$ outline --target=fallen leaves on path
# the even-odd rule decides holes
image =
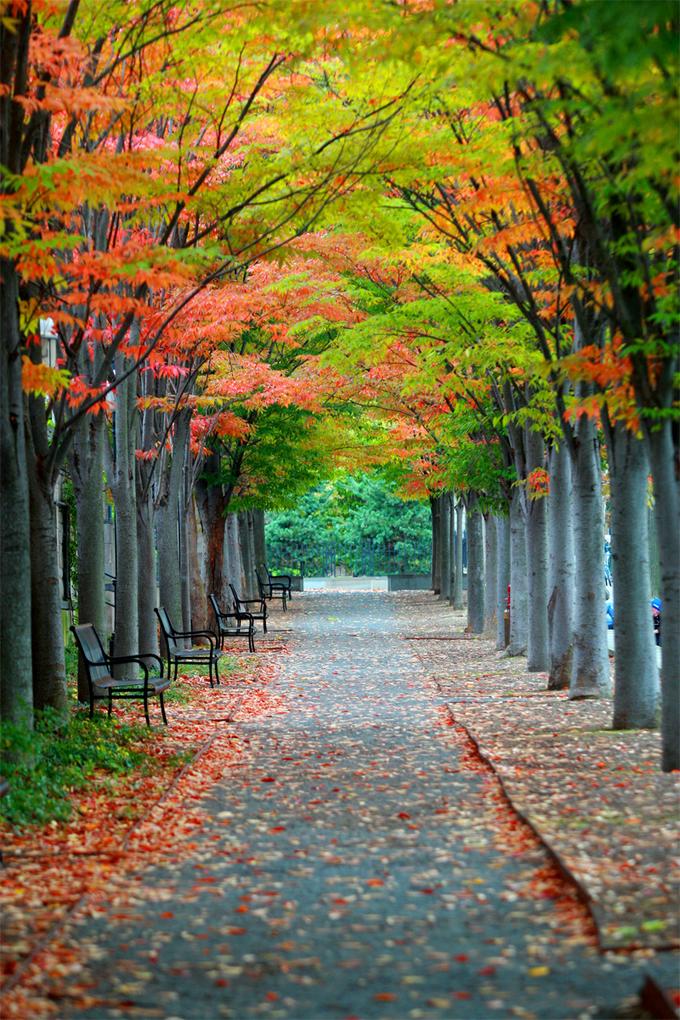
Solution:
[[[143,742],[149,761],[143,775],[138,771],[117,776],[93,776],[88,788],[71,793],[72,813],[70,821],[15,832],[4,822],[0,824],[0,836],[5,867],[0,872],[0,906],[3,916],[0,956],[0,986],[12,989],[24,969],[51,974],[70,974],[77,965],[77,954],[58,943],[40,951],[75,906],[87,895],[95,905],[98,897],[106,899],[114,879],[132,875],[153,857],[157,858],[191,848],[191,838],[204,822],[203,813],[193,807],[232,764],[249,754],[248,739],[229,731],[228,720],[245,723],[284,711],[284,700],[267,689],[275,672],[274,659],[263,661],[254,656],[237,656],[235,668],[220,686],[211,689],[205,676],[183,675],[178,679],[187,699],[185,704],[168,704],[169,728],[159,727]],[[55,1012],[55,1003],[30,995],[30,973],[23,986],[3,993],[3,1016],[26,1018]],[[115,704],[115,717],[137,723],[140,705]]]
[[[583,889],[597,923],[602,948],[658,947],[680,945],[680,928],[677,908],[680,891],[680,874],[677,832],[680,776],[660,772],[660,737],[657,731],[611,731],[611,699],[569,701],[566,692],[547,691],[547,675],[526,673],[526,658],[504,658],[491,641],[476,637],[467,641],[442,642],[425,639],[412,642],[412,648],[430,675],[431,694],[447,703],[452,719],[464,727],[483,757],[492,765],[515,809],[529,822]],[[432,607],[427,615],[424,606],[419,617],[432,628]],[[455,623],[461,627],[465,618],[459,613]]]

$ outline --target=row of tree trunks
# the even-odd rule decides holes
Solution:
[[[29,496],[25,442],[24,397],[21,380],[20,337],[18,310],[18,280],[13,263],[3,259],[0,263],[0,577],[3,583],[0,598],[0,681],[2,717],[9,722],[32,724],[33,693],[32,686],[32,671]]]
[[[507,593],[510,582],[510,537],[509,520],[507,516],[497,516],[495,519],[496,527],[496,650],[503,650],[506,646],[506,625],[505,616],[507,601]]]
[[[552,445],[549,455],[550,491],[548,505],[550,543],[548,619],[549,623],[550,663],[548,687],[553,690],[569,689],[573,668],[573,627],[575,590],[574,543],[572,505],[571,461],[567,447],[563,443]]]
[[[584,416],[574,428],[572,444],[553,445],[549,456],[550,498],[527,499],[522,486],[513,487],[506,525],[487,517],[485,558],[481,536],[482,519],[475,496],[468,496],[468,629],[473,633],[483,632],[481,610],[486,603],[486,628],[496,630],[498,648],[506,644],[501,626],[506,580],[507,535],[509,531],[511,602],[509,655],[528,654],[528,669],[548,672],[550,689],[568,689],[572,698],[601,697],[611,692],[605,609],[604,524],[600,447],[596,424]],[[607,430],[610,493],[616,647],[616,681],[612,723],[615,728],[643,728],[658,725],[659,681],[650,607],[650,576],[647,503],[648,460],[644,441],[618,423]],[[545,456],[542,443],[527,434],[524,438],[529,470],[542,466]],[[677,542],[676,529],[667,529],[667,540]],[[664,717],[678,710],[673,700]],[[667,696],[672,699],[676,690],[671,683]]]

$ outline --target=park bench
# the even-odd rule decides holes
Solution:
[[[287,608],[287,590],[284,584],[279,584],[265,579],[263,569],[256,567],[255,571],[256,575],[260,599],[270,601],[274,599],[281,599],[284,613]]]
[[[267,565],[263,563],[261,567],[263,575],[267,577],[267,583],[275,589],[281,589],[285,591],[288,600],[292,600],[292,576],[283,574],[277,575],[272,574]]]
[[[170,678],[164,676],[163,663],[160,657],[152,653],[147,653],[130,656],[112,656],[107,654],[96,628],[91,624],[82,624],[70,628],[74,635],[87,675],[90,703],[90,718],[94,715],[94,700],[108,699],[108,715],[111,716],[113,700],[143,700],[147,726],[151,726],[148,707],[149,696],[159,696],[162,720],[167,725],[163,695],[170,685]],[[142,677],[117,678],[112,675],[112,666],[134,664],[142,668]],[[151,676],[147,662],[150,659],[156,660],[160,668],[160,677]]]
[[[235,609],[231,612],[222,611],[215,596],[212,592],[209,597],[216,623],[216,631],[220,644],[220,649],[223,649],[224,638],[247,638],[250,652],[255,652],[254,635],[254,619],[252,614],[248,612],[240,612]]]
[[[242,599],[238,594],[233,584],[229,584],[232,595],[235,614],[247,614],[251,615],[254,621],[261,621],[263,625],[263,631],[267,634],[267,605],[264,598],[252,599]],[[249,609],[250,606],[257,607],[257,609]]]
[[[174,628],[170,621],[167,611],[161,607],[154,610],[159,620],[164,640],[168,662],[168,675],[174,665],[174,677],[177,678],[179,664],[209,665],[210,686],[213,687],[213,670],[216,684],[220,685],[218,662],[221,655],[218,638],[211,630],[195,630],[181,631]],[[194,645],[193,641],[200,638],[207,639],[209,645]],[[193,643],[188,647],[184,646],[187,639]]]

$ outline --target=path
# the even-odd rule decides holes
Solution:
[[[195,849],[174,864],[148,867],[127,896],[120,892],[97,914],[74,919],[66,938],[89,948],[80,986],[97,1000],[86,1010],[60,1002],[62,1017],[248,1018],[267,1017],[294,1020],[485,1017],[561,1018],[634,1016],[623,1001],[636,995],[641,980],[629,958],[604,958],[594,949],[587,914],[558,880],[542,850],[507,807],[492,776],[479,763],[429,693],[410,642],[401,639],[410,626],[404,602],[385,594],[306,594],[295,599],[285,623],[294,631],[278,685],[289,700],[290,712],[238,731],[250,740],[250,752],[213,791],[206,805],[210,818],[194,840]]]

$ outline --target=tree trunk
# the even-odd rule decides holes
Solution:
[[[662,711],[661,731],[662,735],[662,768],[665,772],[680,769],[680,489],[680,468],[674,448],[671,422],[667,421],[657,430],[649,431],[646,437],[654,482],[655,502],[655,514],[660,555],[662,612],[661,635],[662,658],[661,677]]]
[[[61,713],[65,713],[68,705],[65,670],[62,622],[62,581],[58,555],[57,515],[52,485],[40,473],[42,458],[32,449],[29,454],[29,485],[31,508],[30,529],[32,622],[33,702],[36,709],[52,708]],[[35,433],[35,419],[31,432]]]
[[[463,532],[465,521],[465,508],[462,500],[460,498],[456,505],[455,569],[454,574],[453,605],[454,610],[462,610],[464,605],[463,562]]]
[[[439,594],[441,587],[441,558],[440,535],[440,515],[441,507],[439,497],[430,497],[430,501],[432,532],[432,587],[435,594]]]
[[[573,661],[574,569],[573,511],[571,469],[571,463],[566,444],[551,447],[549,458],[550,490],[548,502],[550,544],[550,558],[548,615],[550,632],[550,669],[548,689],[555,690],[567,689],[571,681]]]
[[[582,414],[575,429],[572,468],[574,501],[575,581],[574,642],[574,659],[569,698],[601,697],[609,695],[611,688],[607,644],[604,579],[604,526],[599,443],[596,424]]]
[[[647,520],[650,569],[650,588],[652,597],[660,597],[661,589],[660,552],[658,541],[656,519],[653,506],[648,509],[648,522]]]
[[[27,430],[27,457],[30,509],[31,602],[32,624],[33,700],[36,709],[51,707],[61,713],[67,710],[67,700],[62,623],[62,581],[58,553],[58,535],[54,480],[49,464],[49,440],[45,398],[31,395],[28,399]]]
[[[190,511],[188,515],[190,562],[191,600],[191,614],[192,628],[202,630],[215,628],[215,622],[212,610],[207,601],[205,578],[203,574],[206,559],[205,555],[203,530],[200,521],[196,501],[192,498]]]
[[[527,647],[528,619],[528,585],[526,524],[524,502],[524,495],[515,486],[510,503],[510,559],[511,591],[510,626],[510,643],[507,648],[508,656],[525,655]]]
[[[181,486],[179,523],[180,580],[183,629],[190,630],[192,626],[191,597],[191,559],[189,519],[194,510],[191,489],[190,455],[188,439],[189,422],[187,424],[187,434],[183,459],[183,466]]]
[[[484,555],[484,519],[478,505],[478,500],[476,496],[472,496],[468,503],[467,531],[468,573],[467,626],[469,631],[475,634],[482,634],[484,630],[485,586]]]
[[[0,589],[0,680],[2,717],[5,721],[33,726],[33,693],[32,682],[30,518],[23,392],[21,380],[20,336],[18,313],[18,284],[14,266],[6,260],[0,260]]]
[[[510,583],[510,529],[508,516],[497,516],[496,520],[497,540],[496,548],[497,554],[496,587],[496,608],[497,614],[496,647],[498,651],[506,648],[505,625],[505,613],[507,602],[507,590]]]
[[[176,629],[183,629],[182,572],[184,565],[180,560],[180,555],[186,555],[186,551],[180,549],[180,508],[184,503],[183,490],[184,464],[187,448],[189,414],[181,411],[176,418],[171,461],[168,473],[164,480],[163,496],[158,514],[159,592],[160,604],[167,610],[170,621]]]
[[[105,438],[105,421],[102,415],[88,416],[79,423],[72,448],[71,471],[76,500],[78,567],[78,623],[93,623],[106,645],[109,637],[106,624],[104,562],[104,503],[103,452]],[[78,682],[78,701],[89,702],[89,687],[86,670],[79,655]]]
[[[254,535],[254,553],[256,566],[261,569],[267,562],[265,523],[265,511],[258,509],[252,511]]]
[[[547,500],[543,497],[527,499],[528,620],[527,643],[527,671],[532,672],[548,671],[550,666],[548,611],[548,527]],[[545,447],[543,436],[528,428],[525,441],[528,473],[536,469],[545,467]]]
[[[448,601],[451,596],[451,565],[452,561],[450,539],[452,506],[451,505],[451,494],[447,492],[440,497],[440,513],[439,517],[440,529],[439,543],[441,562],[440,593],[440,599]]]
[[[614,600],[615,676],[613,725],[614,729],[655,728],[658,722],[659,684],[650,600],[647,524],[647,491],[648,461],[644,442],[619,423],[607,432],[611,511],[613,592]]]
[[[455,495],[452,490],[449,494],[450,505],[449,522],[450,577],[449,596],[449,604],[453,605],[455,589],[456,559],[456,518]]]
[[[484,632],[495,636],[497,625],[497,519],[494,515],[488,514],[485,518],[484,534],[485,538],[485,589]]]
[[[226,572],[229,580],[234,586],[240,597],[244,598],[245,579],[239,539],[239,521],[237,513],[228,513],[226,519],[226,531],[225,548]]]
[[[254,549],[254,541],[252,531],[252,520],[249,511],[240,511],[237,516],[237,531],[241,561],[243,566],[244,586],[244,597],[249,599],[257,597],[258,592],[255,574]]]
[[[149,491],[145,498],[137,501],[138,590],[138,651],[158,654],[159,647],[157,621],[154,610],[158,604],[157,593],[157,571],[154,535],[154,522],[155,512],[151,495]]]
[[[114,641],[114,654],[123,656],[136,654],[138,650],[138,578],[136,484],[135,459],[136,372],[118,385],[116,392],[116,411],[114,437],[115,465],[111,482],[115,511],[116,567]],[[116,357],[117,374],[122,376],[128,366],[123,357]],[[134,667],[125,667],[117,671],[122,675],[134,675]]]

